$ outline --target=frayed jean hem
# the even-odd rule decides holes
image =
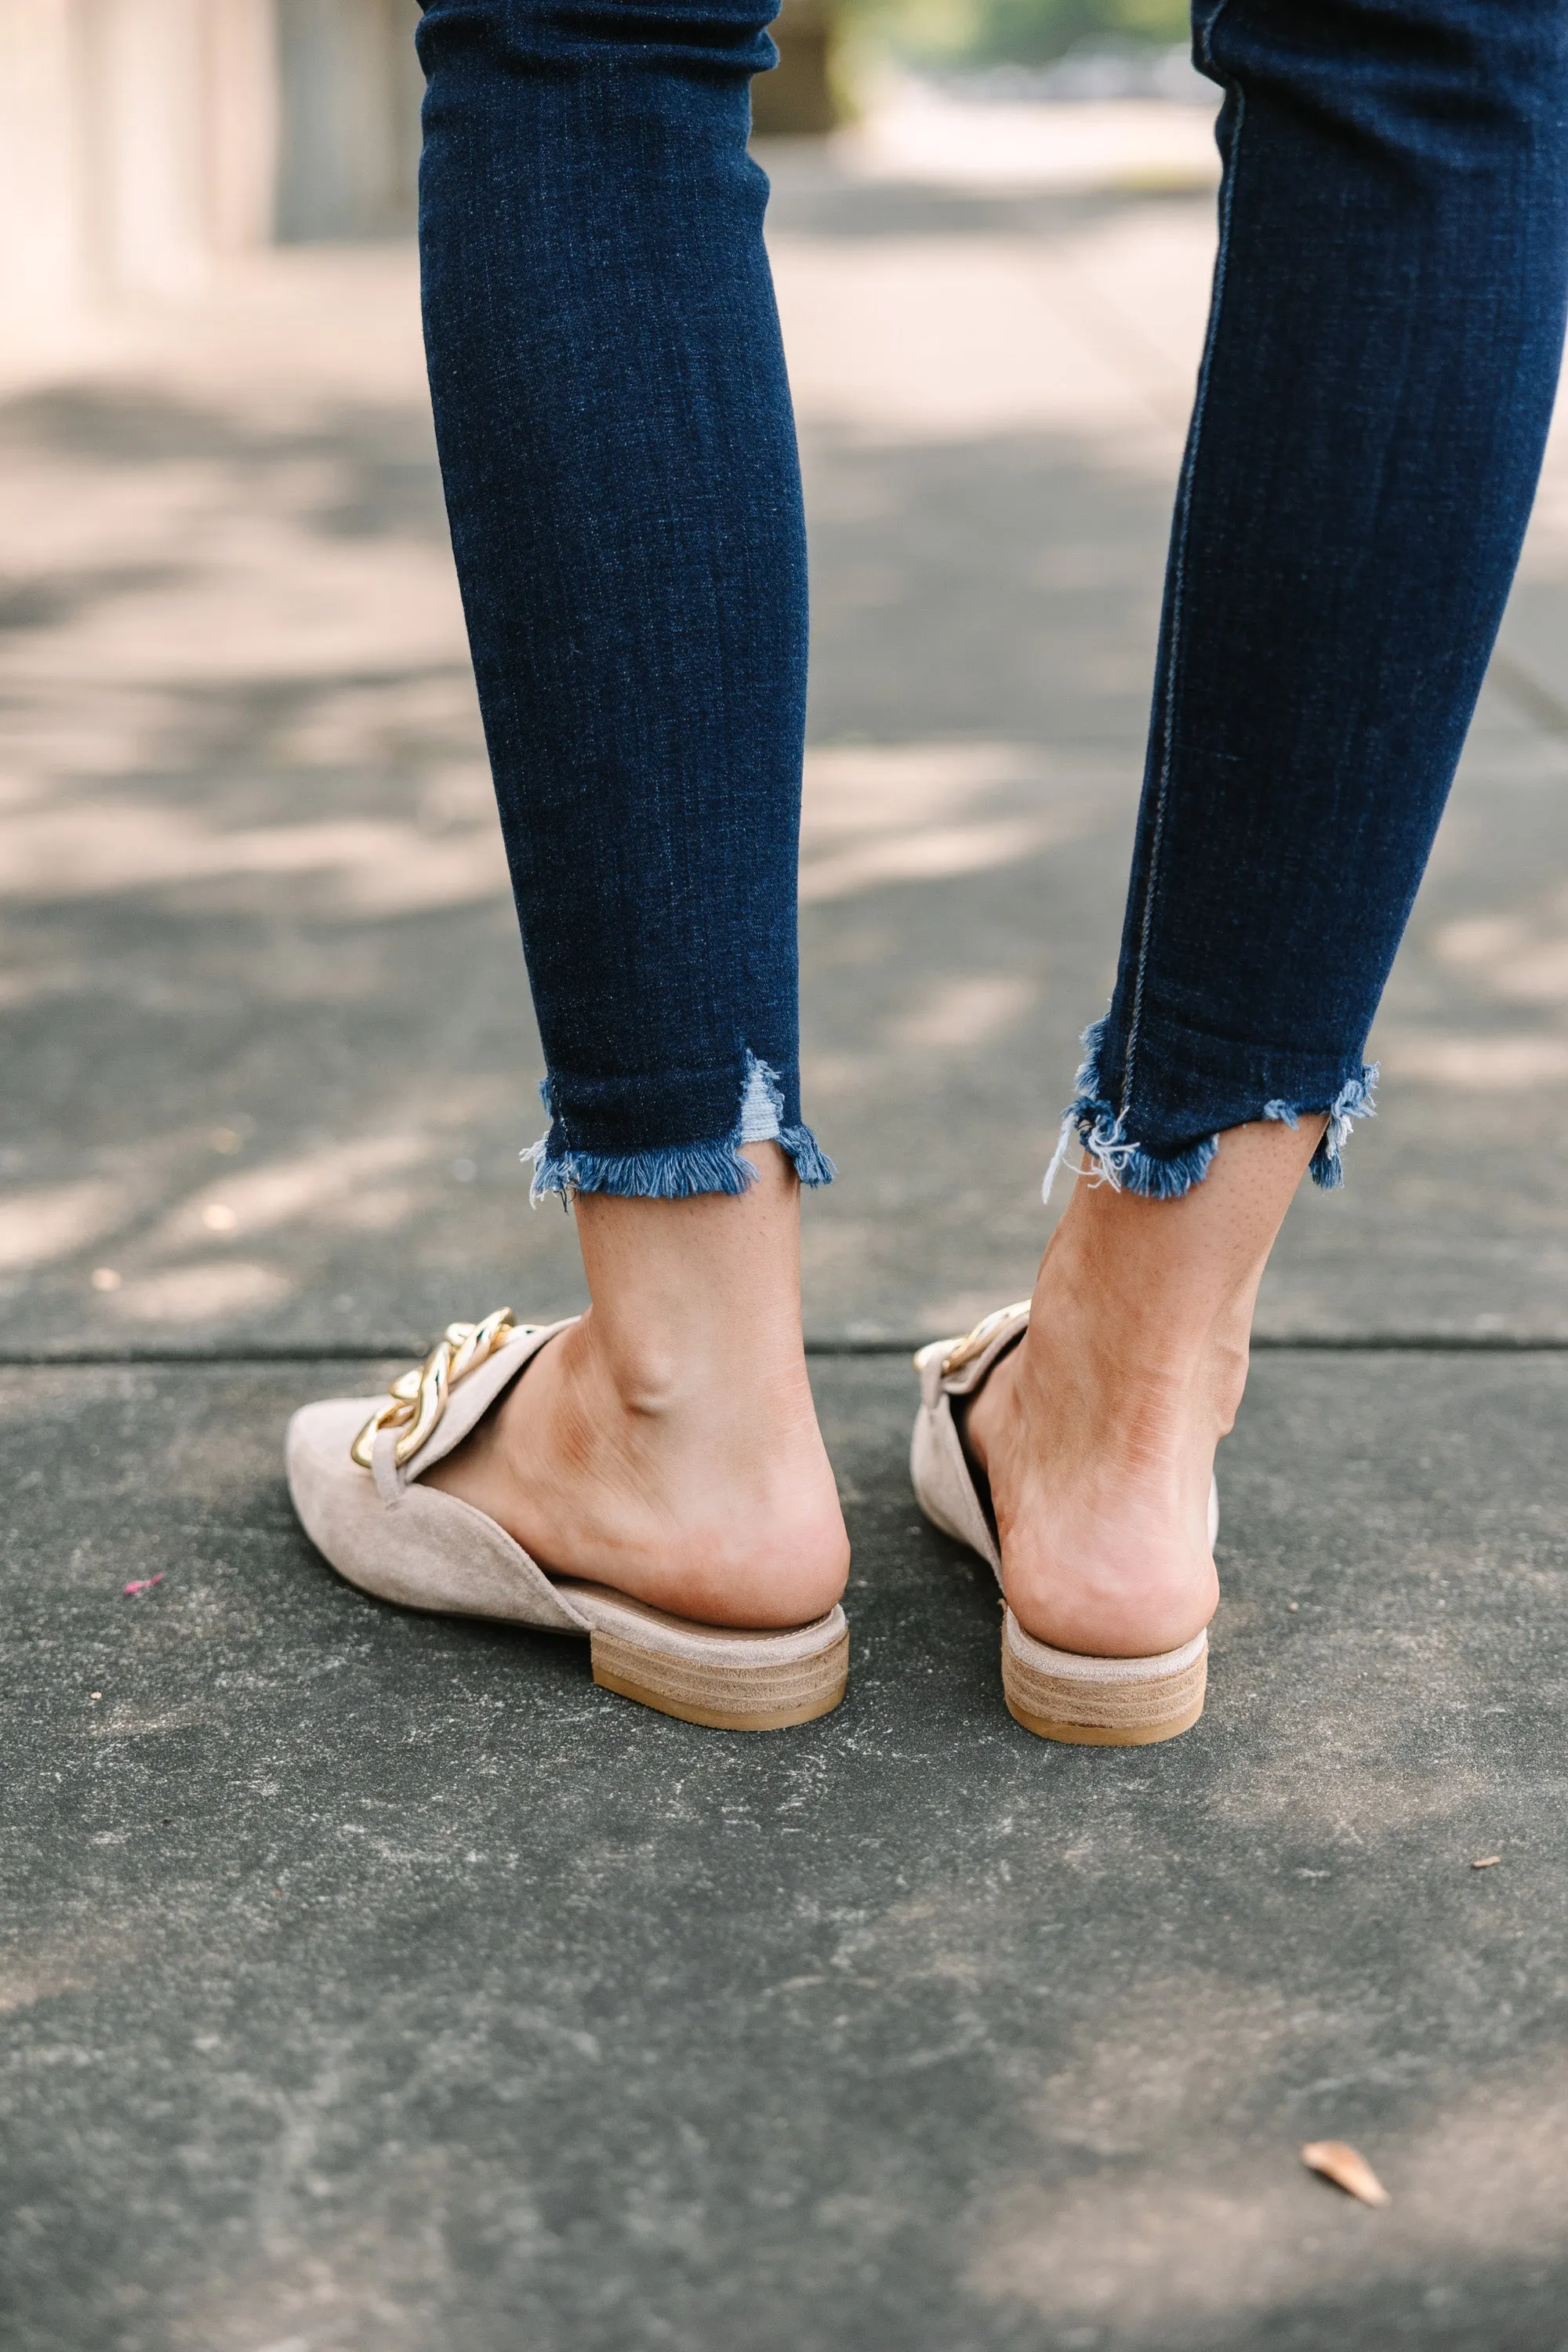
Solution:
[[[1312,1181],[1321,1190],[1340,1189],[1344,1181],[1342,1160],[1342,1147],[1350,1138],[1354,1119],[1376,1116],[1373,1092],[1381,1072],[1378,1064],[1369,1064],[1349,1080],[1327,1109],[1327,1128],[1310,1165]],[[1273,1103],[1265,1107],[1265,1118],[1282,1116],[1285,1106]],[[1306,1108],[1299,1115],[1309,1115]]]
[[[1102,1018],[1083,1033],[1085,1057],[1076,1076],[1074,1098],[1064,1116],[1057,1147],[1041,1188],[1046,1202],[1074,1143],[1080,1144],[1092,1166],[1094,1180],[1142,1198],[1178,1200],[1206,1176],[1220,1145],[1217,1131],[1170,1156],[1153,1153],[1126,1133],[1125,1119],[1103,1094],[1098,1058],[1106,1024]],[[1379,1075],[1378,1065],[1363,1065],[1328,1106],[1268,1099],[1257,1113],[1243,1113],[1233,1124],[1244,1124],[1250,1116],[1298,1127],[1300,1118],[1327,1115],[1327,1127],[1309,1166],[1312,1181],[1322,1191],[1337,1189],[1344,1184],[1342,1153],[1356,1118],[1375,1116],[1373,1091]]]
[[[566,1202],[574,1194],[599,1192],[628,1198],[684,1199],[710,1193],[738,1195],[757,1181],[757,1169],[741,1148],[747,1143],[776,1141],[791,1161],[803,1186],[831,1183],[837,1171],[807,1127],[783,1121],[783,1092],[774,1071],[748,1053],[739,1116],[731,1133],[717,1140],[619,1154],[590,1153],[566,1147],[551,1151],[553,1128],[521,1155],[532,1168],[531,1200],[533,1205],[553,1193]]]

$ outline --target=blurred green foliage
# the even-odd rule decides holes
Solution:
[[[979,64],[1004,62],[1041,65],[1080,47],[1137,45],[1167,47],[1188,38],[1188,0],[840,0],[841,15],[855,32],[909,58]]]

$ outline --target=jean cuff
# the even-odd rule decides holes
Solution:
[[[712,1140],[616,1154],[574,1150],[560,1132],[561,1121],[555,1117],[545,1135],[521,1155],[532,1168],[531,1200],[535,1206],[547,1195],[599,1192],[632,1198],[682,1199],[707,1193],[742,1194],[757,1178],[756,1168],[741,1149],[744,1144],[775,1140],[792,1162],[802,1185],[817,1186],[832,1181],[837,1171],[806,1126],[784,1122],[784,1092],[775,1070],[749,1052],[745,1056],[743,1086],[736,1123],[728,1135]],[[542,1090],[550,1108],[548,1084]]]
[[[1219,1147],[1219,1130],[1200,1137],[1173,1154],[1151,1151],[1128,1132],[1125,1113],[1119,1113],[1103,1090],[1099,1060],[1107,1021],[1100,1019],[1083,1033],[1084,1059],[1075,1077],[1074,1097],[1064,1116],[1058,1143],[1042,1187],[1042,1200],[1048,1200],[1057,1175],[1076,1141],[1086,1151],[1097,1178],[1116,1190],[1155,1200],[1179,1199],[1205,1177]],[[1273,1097],[1255,1106],[1239,1106],[1226,1127],[1263,1119],[1296,1127],[1302,1117],[1327,1116],[1327,1127],[1309,1166],[1313,1182],[1322,1191],[1343,1185],[1342,1150],[1356,1118],[1376,1116],[1373,1091],[1380,1073],[1376,1064],[1363,1064],[1348,1078],[1330,1103],[1293,1103]]]

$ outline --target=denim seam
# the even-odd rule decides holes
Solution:
[[[1164,699],[1164,736],[1140,931],[1138,956],[1124,1065],[1120,1118],[1130,1114],[1148,962],[1150,956],[1168,794],[1172,780],[1179,669],[1184,651],[1183,610],[1193,493],[1199,461],[1213,357],[1217,340],[1226,288],[1232,219],[1246,106],[1245,90],[1231,81],[1237,99],[1237,118],[1222,203],[1213,304],[1196,390],[1187,460],[1184,467],[1173,560],[1170,645]],[[1223,0],[1202,36],[1204,61],[1212,67],[1212,34],[1228,0]]]

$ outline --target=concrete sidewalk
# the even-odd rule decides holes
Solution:
[[[597,1692],[575,1643],[394,1612],[334,1580],[292,1527],[276,1468],[279,1425],[321,1367],[9,1371],[0,1385],[10,1519],[12,1750],[7,1776],[5,2299],[26,2352],[471,2352],[754,2344],[769,2352],[1092,2347],[1202,2352],[1562,2346],[1564,2305],[1563,1706],[1568,1701],[1562,1361],[1266,1358],[1228,1461],[1213,1698],[1199,1732],[1160,1751],[1051,1749],[1011,1724],[996,1688],[997,1607],[984,1578],[915,1519],[900,1473],[910,1382],[896,1362],[823,1364],[818,1387],[856,1540],[851,1696],[820,1728],[772,1740],[698,1733]],[[1362,2146],[1394,2197],[1372,2213],[1303,2172],[1299,2144],[1329,2136]],[[147,1600],[120,1599],[123,1580],[163,1573]]]
[[[843,1175],[807,1212],[807,1303],[821,1403],[856,1541],[852,1696],[824,1726],[764,1741],[687,1731],[595,1692],[575,1646],[394,1613],[340,1586],[291,1525],[277,1449],[294,1402],[376,1382],[456,1314],[581,1303],[567,1220],[529,1211],[516,1152],[536,1132],[537,1056],[468,678],[421,385],[412,257],[401,248],[276,255],[192,311],[128,320],[90,362],[0,405],[4,725],[0,1310],[11,1713],[0,2033],[6,2116],[0,2315],[31,2352],[539,2352],[753,2342],[772,2352],[1163,2352],[1568,2345],[1568,2002],[1563,1979],[1568,1381],[1568,446],[1557,440],[1504,645],[1379,1032],[1383,1115],[1351,1144],[1348,1191],[1294,1209],[1262,1307],[1266,1352],[1222,1467],[1224,1586],[1209,1712],[1192,1738],[1139,1757],[1047,1748],[1002,1712],[985,1580],[915,1518],[901,1464],[913,1385],[897,1349],[1026,1288],[1048,1225],[1037,1193],[1081,1029],[1107,995],[1134,808],[1164,534],[1213,245],[1210,194],[968,179],[850,148],[777,156],[772,233],[808,468],[817,634],[803,880],[807,1109]],[[1301,2141],[1356,2141],[1394,2194],[1370,2213],[1301,2171]]]

